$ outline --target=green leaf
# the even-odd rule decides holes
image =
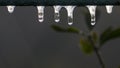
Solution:
[[[68,32],[75,33],[79,33],[79,30],[76,28],[70,27],[65,30]]]
[[[113,39],[118,38],[120,37],[120,28],[115,28],[117,29],[112,30],[112,27],[107,28],[101,35],[100,38],[100,44],[102,45],[108,41]]]
[[[120,68],[120,66],[117,67]]]
[[[109,35],[112,31],[112,27],[108,27],[100,36],[100,45],[103,45],[107,40],[109,36]]]
[[[98,40],[98,34],[96,32],[92,31],[91,34],[92,39],[95,44]]]
[[[80,41],[80,47],[81,49],[85,54],[89,54],[93,53],[94,49],[92,44],[91,43],[88,39],[81,38]]]
[[[56,25],[53,25],[51,26],[53,30],[54,29],[56,31],[61,32],[65,32],[67,30],[61,27]]]
[[[58,32],[62,32],[73,33],[79,34],[79,30],[77,28],[71,27],[65,28],[55,25],[50,26],[56,31]]]

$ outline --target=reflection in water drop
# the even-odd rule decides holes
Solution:
[[[54,8],[55,16],[54,14],[55,22],[59,22],[60,20],[60,15],[59,11],[61,10],[62,6],[53,6]]]
[[[96,7],[98,6],[91,5],[93,6],[89,5],[87,7],[90,13],[91,17],[91,25],[95,25],[96,24],[96,20],[95,22],[96,19],[96,15],[95,17],[96,13]]]
[[[9,13],[13,13],[15,6],[7,6],[7,7]]]
[[[108,14],[112,13],[113,6],[111,5],[106,5],[106,9]]]
[[[38,18],[39,22],[43,22],[44,20],[44,8],[46,7],[42,6],[37,6],[38,14]]]
[[[77,6],[63,6],[66,8],[68,15],[68,25],[72,25],[73,23],[73,14],[74,8]]]

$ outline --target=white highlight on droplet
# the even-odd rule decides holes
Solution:
[[[68,25],[72,25],[73,23],[73,14],[74,8],[77,6],[63,6],[66,8],[68,15]]]
[[[96,23],[96,7],[98,6],[92,5],[88,5],[85,7],[87,7],[90,13],[91,17],[91,25],[95,25]]]
[[[60,11],[62,7],[62,6],[57,5],[52,7],[54,7],[54,12],[55,12],[54,16],[55,22],[59,22],[60,20]]]
[[[46,7],[42,6],[37,6],[38,14],[38,18],[39,22],[43,22],[44,20],[44,8]]]
[[[14,11],[15,6],[7,6],[8,11],[9,13],[13,13]]]
[[[106,9],[108,14],[111,14],[112,13],[113,5],[106,5]]]

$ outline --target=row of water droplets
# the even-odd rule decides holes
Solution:
[[[67,10],[68,16],[68,25],[72,25],[73,23],[73,14],[74,8],[77,6],[63,6],[57,5],[52,7],[54,7],[54,9],[55,15],[54,13],[55,22],[59,22],[60,20],[60,12],[61,8],[65,8]],[[96,21],[96,10],[97,6],[95,5],[88,5],[85,7],[87,7],[91,16],[91,25],[95,25]],[[38,18],[39,22],[43,22],[44,20],[44,10],[45,6],[37,6],[38,14]],[[106,5],[107,14],[108,12],[109,14],[113,12],[112,11],[113,6],[111,5]],[[8,11],[9,13],[13,13],[13,12],[15,8],[15,6],[7,6]]]

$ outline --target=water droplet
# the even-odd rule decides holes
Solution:
[[[42,6],[37,6],[38,14],[38,18],[39,22],[43,22],[44,20],[44,8],[46,7]]]
[[[91,24],[93,26],[96,24],[95,21],[92,21]]]
[[[9,13],[13,13],[15,6],[7,6],[7,7]]]
[[[89,5],[85,7],[89,8],[88,9],[90,13],[91,17],[91,24],[93,27],[96,23],[96,15],[95,17],[96,13],[96,7],[98,6],[91,5],[93,6]]]
[[[59,22],[60,20],[60,15],[59,11],[61,10],[62,6],[56,5],[58,6],[53,6],[54,8],[55,16],[54,14],[55,22]]]
[[[66,8],[68,15],[68,25],[72,25],[73,23],[73,14],[74,8],[77,6],[63,6]]]
[[[106,9],[108,14],[112,13],[113,6],[111,5],[106,5]]]
[[[73,18],[69,16],[68,17],[68,25],[72,25],[73,23]]]

